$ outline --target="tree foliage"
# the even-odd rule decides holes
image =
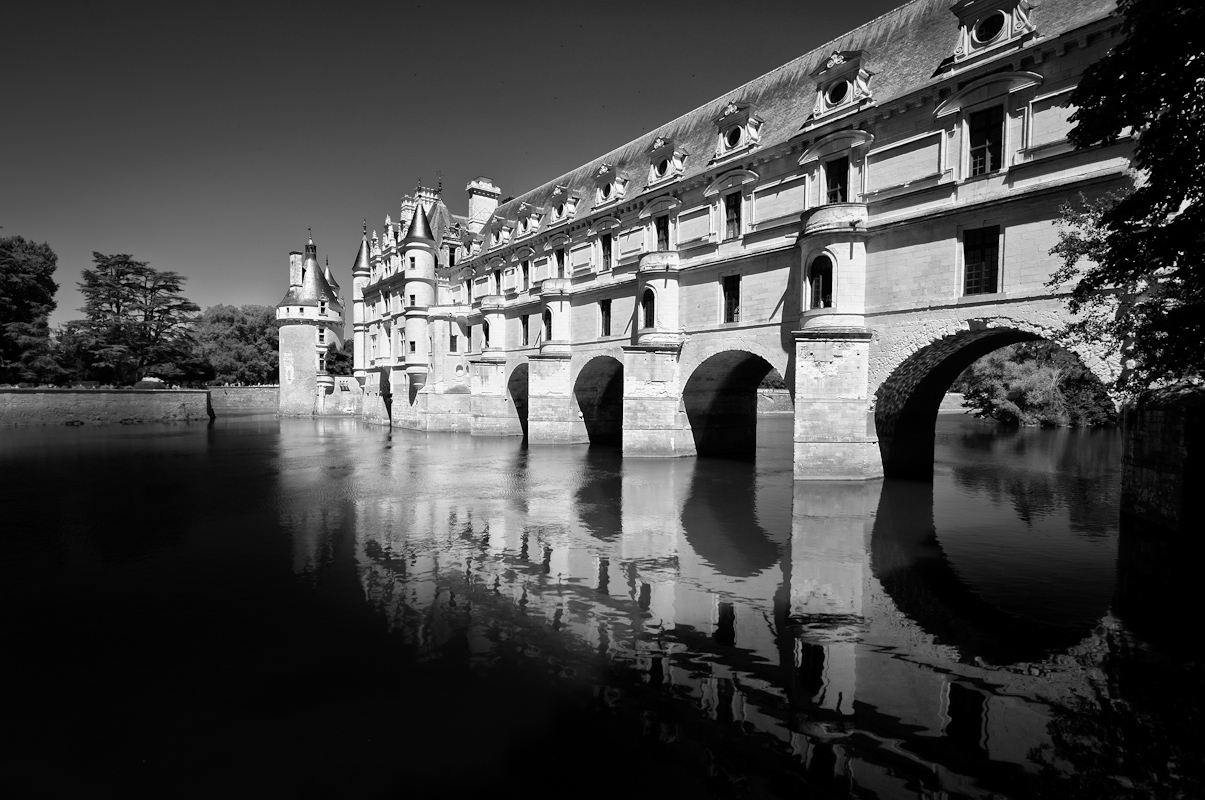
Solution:
[[[85,299],[84,319],[68,323],[65,335],[73,344],[74,352],[70,357],[78,360],[91,377],[127,385],[149,375],[175,380],[194,380],[203,376],[205,369],[194,356],[193,321],[199,307],[183,296],[182,288],[185,278],[174,272],[156,270],[126,254],[109,255],[93,252],[95,269],[84,270],[79,287]]]
[[[55,307],[54,295],[58,287],[52,278],[57,265],[57,256],[46,243],[39,244],[15,236],[0,238],[0,382],[37,381],[53,380],[60,372],[51,352],[52,345],[47,319]]]
[[[333,342],[328,348],[326,363],[328,373],[333,376],[351,376],[353,371],[354,351],[354,341],[351,337],[344,339],[341,348],[336,348]]]
[[[1074,354],[1051,342],[1030,342],[1005,347],[984,356],[969,367],[955,383],[955,388],[964,392],[964,405],[974,410],[977,416],[988,417],[1010,424],[1051,427],[1056,426],[1094,427],[1111,424],[1115,421],[1115,409],[1104,386]]]
[[[206,309],[197,322],[196,333],[199,355],[213,368],[215,381],[230,384],[258,384],[275,383],[278,378],[278,334],[274,307],[258,305],[217,305]]]
[[[1109,195],[1078,209],[1065,208],[1059,243],[1051,252],[1064,260],[1049,285],[1071,284],[1070,310],[1082,316],[1068,331],[1071,338],[1104,340],[1122,354],[1124,367],[1116,387],[1126,393],[1171,380],[1200,377],[1205,366],[1205,142],[1205,4],[1197,0],[1119,0],[1125,38],[1103,59],[1089,68],[1070,99],[1077,109],[1070,119],[1077,123],[1068,136],[1078,148],[1116,141],[1129,131],[1136,136],[1134,163],[1140,171],[1134,190]]]

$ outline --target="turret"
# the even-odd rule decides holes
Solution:
[[[369,282],[371,272],[368,234],[365,221],[363,225],[363,236],[352,267],[353,339],[353,376],[361,380],[361,386],[366,375],[367,335],[367,323],[365,311],[363,289]]]
[[[429,308],[434,302],[436,255],[436,245],[427,215],[421,203],[417,203],[406,235],[399,245],[401,252],[401,268],[404,272],[403,306],[405,310],[406,351],[404,355],[405,368],[412,388],[425,385],[429,367],[429,343],[428,322]]]

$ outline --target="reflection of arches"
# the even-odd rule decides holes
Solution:
[[[807,288],[808,292],[807,305],[809,309],[829,308],[833,307],[833,263],[830,257],[826,255],[820,255],[813,260],[808,268],[807,279]]]
[[[690,375],[683,391],[683,405],[691,427],[698,455],[753,456],[756,447],[757,386],[773,366],[763,358],[745,351],[729,350],[711,356],[698,365]]]
[[[507,391],[519,420],[523,435],[526,439],[528,433],[528,407],[529,369],[527,363],[522,363],[515,367],[510,376],[507,383]]]
[[[574,394],[591,444],[620,444],[622,439],[623,363],[611,356],[597,356],[589,361],[581,370],[574,384]]]
[[[641,296],[640,311],[641,316],[640,323],[640,329],[654,328],[656,319],[655,310],[655,292],[650,288],[646,288]]]
[[[1064,625],[1055,625],[1015,616],[984,600],[960,577],[939,542],[934,521],[932,483],[888,479],[884,482],[871,538],[871,566],[873,574],[900,611],[941,642],[957,647],[964,662],[979,656],[994,665],[1041,659],[1050,652],[1061,651],[1078,643],[1091,631]]]
[[[751,464],[736,464],[701,460],[694,465],[690,493],[682,508],[682,528],[686,539],[695,553],[722,575],[737,578],[749,578],[779,565],[781,558],[781,544],[775,542],[759,521],[756,509],[757,492],[756,467]]]
[[[582,477],[575,495],[575,511],[583,526],[595,537],[604,540],[612,539],[622,532],[622,457],[618,450],[590,448],[584,459]]]

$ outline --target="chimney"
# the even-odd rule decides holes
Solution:
[[[501,192],[488,177],[478,176],[466,186],[466,190],[469,194],[469,227],[474,233],[478,233],[491,216],[497,207]]]
[[[289,255],[289,262],[290,268],[289,283],[290,287],[300,287],[302,284],[302,253],[299,251],[291,251]]]

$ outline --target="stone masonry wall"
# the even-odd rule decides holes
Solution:
[[[276,412],[279,401],[279,386],[236,386],[218,387],[210,387],[210,396],[212,407],[217,411],[232,409],[259,409]]]
[[[209,393],[204,390],[65,389],[0,389],[0,426],[35,426],[39,425],[135,423],[177,421],[208,421],[213,413],[209,403]]]

